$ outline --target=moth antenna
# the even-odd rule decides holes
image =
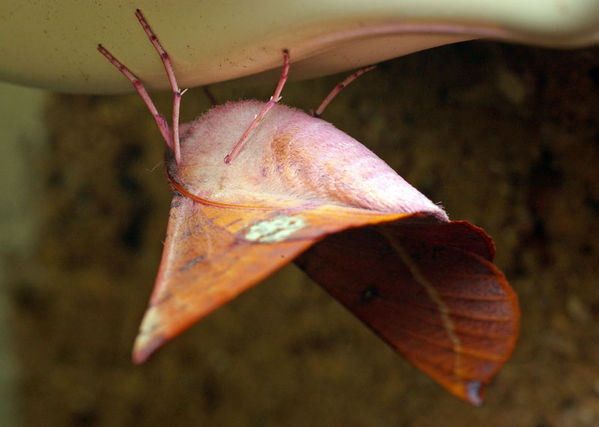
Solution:
[[[224,161],[226,164],[230,164],[237,156],[245,144],[249,136],[254,129],[260,122],[268,111],[281,99],[281,92],[287,80],[290,64],[290,58],[288,49],[283,50],[284,63],[283,70],[280,79],[273,95],[252,122],[233,148],[230,153],[225,156]]]
[[[204,92],[204,93],[209,100],[212,106],[213,107],[218,105],[218,101],[217,99],[211,90],[209,86],[203,86],[202,88]]]
[[[173,129],[172,134],[172,146],[175,156],[175,160],[178,165],[180,162],[179,121],[180,105],[182,94],[177,82],[169,55],[162,46],[157,37],[148,24],[140,9],[136,9],[135,15],[142,26],[153,46],[159,54],[164,66],[173,94],[172,125]]]
[[[320,117],[325,109],[336,96],[348,85],[360,76],[376,67],[376,65],[371,65],[360,69],[356,71],[351,74],[344,80],[336,85],[330,93],[326,97],[322,102],[318,108],[311,114],[315,117]]]
[[[111,53],[100,44],[99,44],[97,48],[99,52],[103,54],[133,85],[138,93],[141,97],[152,115],[166,144],[173,150],[172,138],[171,131],[167,122],[163,116],[159,113],[139,78],[124,65],[117,60]]]

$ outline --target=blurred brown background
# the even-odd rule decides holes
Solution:
[[[497,265],[503,270],[521,299],[522,333],[514,355],[487,390],[485,406],[477,409],[457,400],[405,362],[294,266],[290,266],[213,314],[167,346],[145,365],[132,366],[129,353],[156,274],[171,194],[162,171],[163,141],[138,96],[104,97],[53,95],[45,105],[47,144],[41,148],[26,138],[18,152],[27,159],[26,177],[3,191],[27,196],[27,213],[36,223],[30,251],[3,249],[5,270],[2,286],[8,317],[12,371],[16,422],[28,426],[213,425],[432,426],[599,426],[599,84],[599,50],[555,51],[474,41],[440,48],[384,63],[346,89],[324,114],[324,118],[367,145],[434,201],[441,201],[453,219],[465,219],[485,228],[498,244]],[[305,109],[314,108],[343,75],[287,85],[283,103]],[[250,98],[268,99],[277,80],[269,87],[216,86],[213,90],[219,100]],[[210,106],[200,89],[184,95],[183,120],[191,120]],[[155,94],[160,110],[170,115],[170,96]]]

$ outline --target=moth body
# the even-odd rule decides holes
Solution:
[[[311,116],[302,111],[278,104],[273,107],[256,128],[236,159],[228,165],[223,161],[228,149],[237,141],[248,125],[265,105],[261,101],[239,101],[217,106],[193,122],[181,126],[181,162],[177,165],[172,157],[168,165],[171,176],[191,194],[218,203],[244,205],[262,205],[270,200],[295,198],[299,201],[309,201],[388,212],[424,212],[446,221],[447,217],[444,211],[409,184],[381,159],[359,142],[324,120]]]

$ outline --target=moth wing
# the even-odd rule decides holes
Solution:
[[[484,387],[492,378],[512,353],[518,335],[519,321],[519,310],[516,296],[503,275],[491,262],[494,250],[491,240],[483,231],[465,222],[426,223],[408,220],[349,230],[328,237],[315,245],[296,261],[308,274],[409,361],[457,396],[474,404],[481,404]]]
[[[162,345],[205,316],[270,275],[328,234],[353,226],[402,218],[406,214],[382,214],[360,209],[350,209],[334,206],[312,204],[299,206],[296,201],[267,207],[248,207],[202,203],[176,192],[172,200],[167,232],[161,263],[150,302],[143,319],[133,348],[133,360],[137,363],[143,362]]]

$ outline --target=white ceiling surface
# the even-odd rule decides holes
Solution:
[[[282,48],[290,48],[292,59],[292,78],[307,78],[351,69],[443,44],[475,38],[491,38],[545,46],[568,47],[588,46],[599,42],[599,0],[306,0],[302,1],[260,0],[179,0],[175,2],[152,0],[83,2],[79,0],[5,0],[0,3],[0,79],[16,83],[67,92],[90,93],[113,93],[133,90],[128,82],[95,49],[100,42],[153,88],[165,89],[168,85],[161,63],[134,16],[135,9],[140,8],[172,57],[181,87],[191,87],[253,75],[280,66]]]

